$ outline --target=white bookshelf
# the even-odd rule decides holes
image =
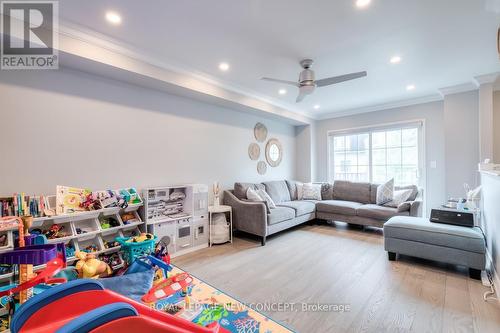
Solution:
[[[38,217],[33,219],[33,223],[30,231],[37,229],[45,230],[49,228],[53,225],[61,225],[65,227],[66,236],[47,240],[48,244],[64,243],[65,245],[71,244],[75,251],[81,251],[90,245],[96,245],[97,251],[91,253],[96,255],[107,254],[111,254],[119,251],[121,246],[109,248],[105,248],[105,243],[117,237],[124,237],[141,233],[140,227],[144,224],[138,211],[143,205],[143,203],[139,204],[133,204],[123,209],[118,207],[107,208],[91,211],[86,211],[49,217]],[[99,220],[101,214],[105,216],[112,217],[118,221],[119,225],[115,227],[107,228],[103,229]],[[0,252],[10,251],[14,249],[12,230],[7,231],[1,231],[0,234],[7,232],[9,233],[7,246],[0,247]],[[125,213],[134,213],[137,221],[125,224],[121,217]],[[13,273],[0,275],[0,282],[8,280],[13,277]],[[67,264],[72,264],[77,259],[73,256],[67,258]],[[122,264],[112,268],[117,269],[123,266],[123,259],[120,253],[119,256]],[[34,271],[43,269],[46,265],[34,266]],[[87,232],[84,233],[77,233],[78,228]]]

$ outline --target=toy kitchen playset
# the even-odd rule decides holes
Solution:
[[[148,232],[154,234],[160,239],[166,236],[170,237],[170,243],[168,247],[168,251],[173,257],[208,247],[208,234],[209,230],[208,215],[208,186],[201,184],[194,184],[192,185],[184,185],[148,188],[143,190],[144,205],[141,211]]]

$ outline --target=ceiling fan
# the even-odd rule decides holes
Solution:
[[[304,70],[300,73],[298,82],[277,79],[264,77],[261,79],[264,80],[287,84],[295,86],[299,88],[299,95],[297,96],[296,103],[300,102],[308,95],[312,94],[316,87],[322,87],[347,81],[367,76],[367,72],[365,71],[353,73],[317,80],[315,80],[315,75],[314,71],[310,69],[314,61],[310,59],[304,59],[300,61],[300,64],[303,69]]]

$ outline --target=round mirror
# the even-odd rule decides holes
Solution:
[[[283,155],[281,143],[276,139],[272,138],[267,142],[266,147],[266,159],[269,165],[273,167],[275,167],[279,165],[282,159],[282,153]]]

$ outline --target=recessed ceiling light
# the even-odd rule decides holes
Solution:
[[[116,25],[120,24],[122,20],[121,16],[117,13],[112,11],[108,11],[105,16],[108,22],[109,22]]]
[[[319,106],[321,105],[317,104],[312,107],[316,110],[317,110],[321,107]]]
[[[285,95],[287,92],[287,90],[282,88],[283,89],[279,89],[278,93],[281,95]]]
[[[409,84],[411,85],[407,85],[406,88],[407,91],[412,91],[416,89],[415,85],[413,84]]]
[[[221,71],[228,71],[230,66],[229,65],[228,63],[224,62],[223,62],[218,65],[220,66],[218,66]]]
[[[371,2],[371,0],[357,0],[356,2],[356,6],[359,8],[364,8],[368,6]]]
[[[401,57],[397,55],[390,58],[390,63],[395,64],[396,64],[400,63],[402,59],[401,58]]]

